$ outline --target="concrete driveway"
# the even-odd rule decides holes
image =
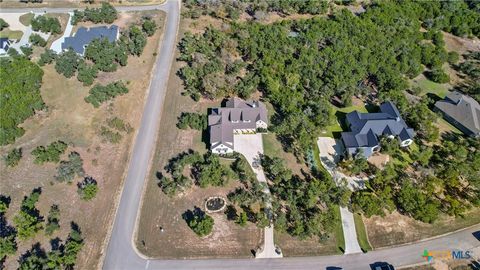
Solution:
[[[347,179],[348,187],[353,190],[358,188],[358,179],[346,176],[336,171],[336,162],[338,162],[340,158],[340,153],[343,153],[341,143],[332,138],[326,137],[318,137],[317,143],[320,154],[320,159],[323,165],[332,176],[337,185],[341,185],[342,180],[343,178]],[[362,252],[358,243],[353,214],[347,207],[340,207],[340,211],[343,231],[345,242],[345,254],[350,254]]]
[[[261,166],[253,166],[253,162],[260,163],[260,155],[263,154],[263,143],[262,134],[258,133],[256,134],[248,134],[234,135],[234,151],[235,151],[243,155],[252,168],[257,177],[257,180],[262,184],[264,184],[264,192],[270,198],[270,193],[264,172]],[[256,258],[278,258],[282,257],[282,254],[277,253],[274,241],[274,231],[273,224],[272,224],[264,229],[264,245],[256,254]],[[271,208],[271,203],[268,199],[266,203],[267,211]]]
[[[69,18],[67,23],[66,28],[62,36],[53,42],[50,48],[50,49],[54,51],[58,54],[62,52],[61,44],[64,42],[66,37],[70,37],[71,33],[73,29],[73,26],[71,22],[73,16],[73,12],[69,12]]]

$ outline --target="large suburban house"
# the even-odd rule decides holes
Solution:
[[[383,136],[393,138],[398,138],[401,147],[409,146],[413,142],[414,130],[408,127],[405,122],[401,117],[399,112],[395,105],[391,102],[385,102],[380,105],[380,112],[376,113],[361,113],[357,111],[354,111],[346,115],[346,121],[351,131],[349,132],[342,132],[342,139],[348,155],[353,156],[360,151],[367,158],[375,152],[380,150],[380,137]]]
[[[476,137],[480,137],[480,105],[477,101],[470,97],[455,91],[447,95],[444,100],[437,101],[435,104],[435,110],[441,112],[446,120],[461,131],[468,136]]]
[[[95,39],[99,39],[106,38],[112,43],[116,41],[119,37],[119,26],[113,25],[109,27],[105,26],[93,27],[90,28],[80,27],[76,33],[71,37],[66,37],[64,41],[61,45],[62,50],[72,49],[78,54],[83,55],[88,44]]]
[[[213,153],[222,154],[232,153],[234,150],[234,134],[243,134],[256,133],[258,129],[266,129],[268,124],[267,110],[265,105],[259,101],[247,101],[237,98],[231,98],[226,102],[225,107],[217,108],[213,108],[208,117],[208,125],[210,137],[210,148]]]

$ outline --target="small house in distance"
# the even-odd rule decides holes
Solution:
[[[391,102],[385,102],[380,105],[380,112],[376,113],[361,113],[357,111],[350,112],[346,116],[346,121],[351,131],[347,132],[342,132],[342,140],[345,146],[347,155],[353,156],[360,151],[361,151],[366,158],[370,157],[375,152],[380,150],[380,136],[384,136],[392,138],[398,138],[401,147],[409,146],[413,142],[414,130],[406,125],[395,105]]]
[[[230,99],[226,102],[225,107],[215,108],[212,109],[208,117],[208,127],[210,138],[210,148],[213,153],[222,154],[232,153],[234,150],[234,134],[243,134],[256,133],[258,129],[266,129],[268,124],[267,110],[265,104],[259,101],[245,101],[235,97]]]
[[[0,55],[4,55],[7,54],[9,48],[11,44],[11,41],[7,38],[0,38]]]
[[[468,136],[475,137],[480,137],[480,105],[477,101],[472,98],[468,96],[455,91],[447,95],[444,100],[437,101],[435,104],[435,110],[441,112],[446,121],[447,121]]]
[[[70,48],[74,50],[78,55],[83,55],[88,44],[95,39],[100,39],[104,38],[108,39],[112,43],[116,41],[119,37],[119,29],[117,25],[113,25],[109,27],[105,26],[93,27],[90,28],[80,27],[73,37],[66,37],[64,42],[61,44],[62,50],[67,50]]]

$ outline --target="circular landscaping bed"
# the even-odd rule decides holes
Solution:
[[[206,200],[205,204],[205,208],[207,212],[212,213],[222,211],[226,206],[226,201],[224,198],[220,197],[216,196],[218,197],[211,197]]]

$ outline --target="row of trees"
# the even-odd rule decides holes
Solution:
[[[79,21],[80,22],[90,21],[96,24],[101,23],[106,23],[110,24],[114,22],[118,17],[118,13],[116,9],[111,5],[109,3],[103,2],[101,8],[87,8],[84,10],[74,10],[74,14],[72,18],[72,24],[76,25]]]
[[[33,30],[36,31],[40,31],[46,33],[58,34],[62,33],[62,31],[60,23],[58,19],[54,17],[49,17],[46,15],[38,15],[40,16],[35,16],[31,21],[31,25]]]
[[[182,112],[180,116],[178,119],[177,127],[181,129],[185,129],[189,128],[199,130],[204,130],[207,128],[208,122],[208,118],[206,114],[192,113],[186,112]]]

